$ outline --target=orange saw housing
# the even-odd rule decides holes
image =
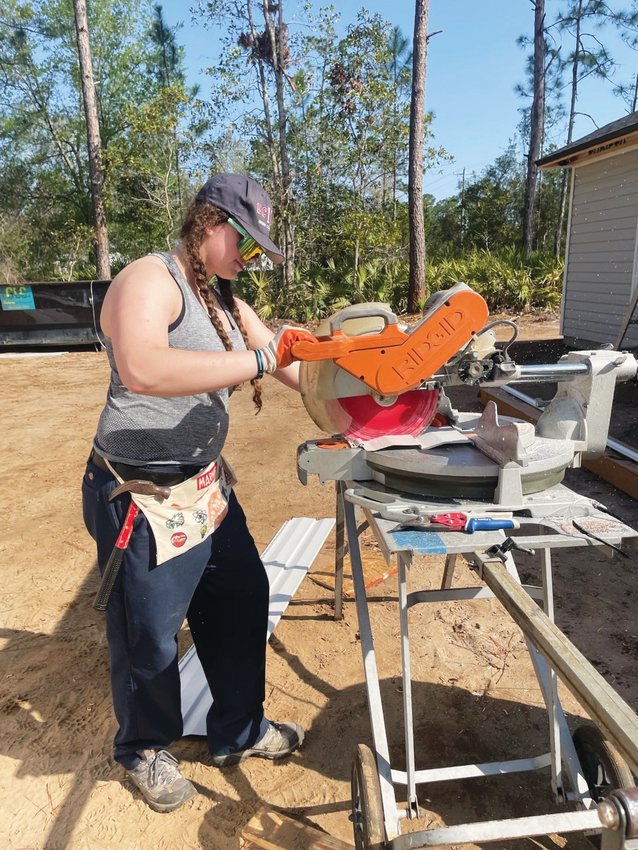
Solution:
[[[415,327],[408,331],[402,330],[397,323],[387,324],[379,333],[350,336],[340,330],[335,330],[330,337],[319,337],[317,341],[301,340],[292,347],[295,359],[310,361],[332,359],[340,367],[381,395],[387,396],[396,395],[415,389],[434,374],[452,357],[457,354],[486,323],[488,316],[487,304],[479,294],[468,288],[451,292],[449,296],[434,306]]]

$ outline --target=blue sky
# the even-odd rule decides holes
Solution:
[[[473,172],[478,173],[504,151],[516,131],[522,102],[513,89],[517,83],[524,82],[526,50],[517,47],[516,38],[523,33],[532,33],[533,12],[530,0],[431,0],[428,31],[443,30],[429,41],[427,72],[426,109],[434,114],[432,128],[435,144],[444,148],[454,157],[454,161],[424,175],[424,190],[439,199],[455,194],[464,168],[468,179]],[[217,46],[214,33],[192,23],[187,4],[179,0],[160,0],[168,24],[184,23],[177,37],[185,48],[189,82],[200,82],[204,97],[207,83],[201,70],[214,62]],[[608,84],[596,81],[582,84],[579,110],[590,114],[596,123],[585,117],[577,117],[574,139],[586,135],[596,128],[623,116],[627,111],[624,102],[610,93]],[[355,17],[357,8],[364,6],[395,24],[411,39],[414,25],[414,0],[394,0],[390,3],[377,0],[361,3],[333,0],[333,5],[341,14],[344,29]],[[607,39],[614,48],[621,63],[618,75],[626,82],[636,73],[638,54],[620,46],[620,39],[614,34]],[[285,12],[291,25],[303,19],[302,4],[286,0]],[[547,16],[552,18],[563,3],[547,0]]]

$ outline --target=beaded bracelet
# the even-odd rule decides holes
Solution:
[[[256,379],[260,379],[263,377],[264,373],[262,354],[259,349],[255,349],[254,352],[256,357],[257,363],[257,372]]]

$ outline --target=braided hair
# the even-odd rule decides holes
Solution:
[[[199,254],[199,250],[206,236],[206,231],[228,221],[228,214],[209,203],[194,201],[188,209],[180,233],[186,256],[194,277],[197,288],[206,306],[210,320],[226,350],[232,350],[232,343],[215,309],[215,297],[209,281],[205,266]],[[248,350],[249,346],[248,336],[243,323],[239,309],[233,295],[231,281],[218,278],[219,291],[223,301],[235,321]],[[263,408],[261,382],[255,378],[250,381],[253,391],[253,400],[257,413]]]

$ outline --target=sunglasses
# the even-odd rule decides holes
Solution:
[[[241,237],[238,244],[238,251],[242,261],[246,263],[262,254],[263,250],[259,244],[247,233],[245,229],[232,218],[228,218],[228,223],[239,233]]]

